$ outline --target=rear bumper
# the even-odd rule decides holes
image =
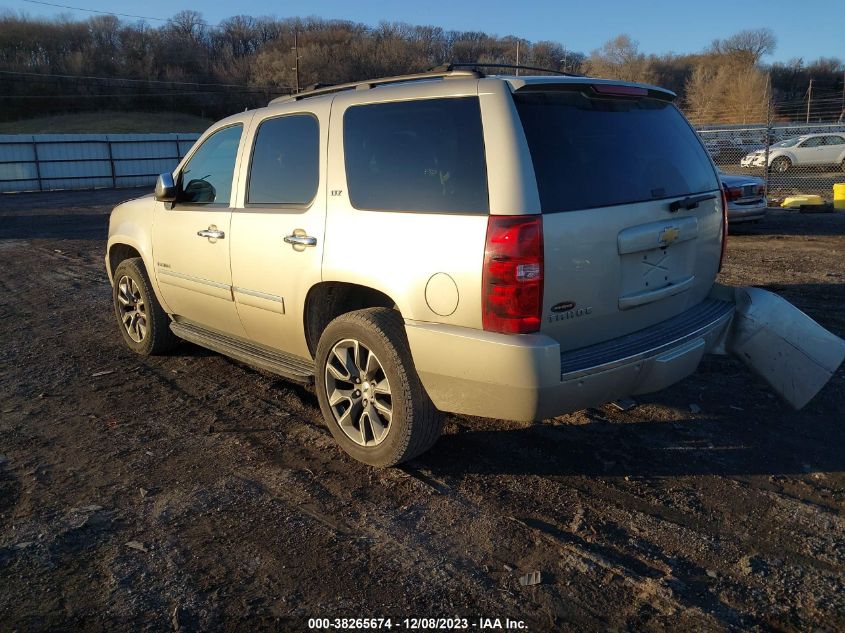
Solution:
[[[728,218],[729,222],[734,223],[752,221],[761,219],[765,217],[767,206],[765,200],[762,200],[758,203],[741,205],[729,203],[728,210]]]
[[[502,335],[465,328],[407,321],[406,328],[414,362],[423,384],[435,405],[444,411],[512,420],[539,420],[602,404],[625,396],[658,391],[677,382],[695,371],[704,353],[717,346],[730,323],[734,310],[732,302],[709,299],[689,311],[644,330],[596,345],[562,354],[556,341],[543,335]]]

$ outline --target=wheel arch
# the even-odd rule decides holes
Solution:
[[[315,356],[318,342],[323,331],[330,322],[340,315],[357,310],[378,307],[384,307],[399,310],[397,304],[389,295],[375,288],[348,282],[332,281],[325,281],[316,284],[309,289],[304,303],[303,324],[307,346],[312,358]]]
[[[150,284],[160,304],[166,312],[170,312],[160,292],[153,265],[151,254],[139,241],[128,235],[114,235],[109,237],[106,258],[106,266],[110,284],[114,284],[114,272],[122,261],[135,257],[141,257],[148,276],[150,280]]]
[[[124,241],[118,241],[109,245],[107,257],[108,263],[107,269],[111,282],[114,283],[114,274],[119,264],[123,261],[130,258],[139,257],[143,259],[142,255],[136,247]]]

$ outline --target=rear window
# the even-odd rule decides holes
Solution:
[[[251,162],[247,195],[247,203],[307,206],[317,193],[319,174],[319,127],[317,119],[309,114],[297,114],[268,119],[262,122],[258,128]]]
[[[487,178],[479,102],[477,98],[448,98],[352,106],[344,114],[344,146],[348,191],[352,206],[357,209],[461,213],[486,213],[488,209]]]
[[[652,98],[632,99],[590,98],[579,92],[536,92],[514,95],[532,157],[543,212],[569,211],[653,200],[711,191],[719,188],[714,169],[698,138],[675,106],[667,102]]]

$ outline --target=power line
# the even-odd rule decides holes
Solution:
[[[0,100],[9,99],[48,99],[52,100],[71,99],[121,98],[136,99],[140,99],[148,97],[159,97],[193,95],[221,95],[234,96],[224,91],[175,91],[171,92],[147,93],[124,93],[85,95],[74,94],[60,95],[35,95],[31,94],[23,95],[0,95]],[[247,91],[246,94],[259,95],[266,95],[266,91]],[[287,94],[283,93],[275,92],[270,94]]]
[[[162,80],[131,78],[109,77],[32,72],[0,70],[0,74],[46,78],[56,78],[82,80],[99,81],[139,83],[148,83],[178,85],[187,85],[205,87],[221,87],[232,88],[261,89],[275,91],[282,89],[290,89],[290,86],[282,85],[273,86],[263,85],[259,86],[243,84],[210,83]]]
[[[174,18],[165,18],[100,10],[42,1],[40,0],[21,0],[27,3],[51,7],[84,12],[102,15],[109,15],[117,17],[131,18],[145,20],[167,23],[175,23]],[[222,23],[213,24],[198,18],[197,23],[210,28],[221,28],[226,26]]]
[[[171,19],[121,13],[104,11],[47,2],[39,0],[22,0],[23,2],[52,7],[98,14],[110,15],[118,17],[124,17],[165,22],[170,22]],[[209,26],[206,22],[202,23]]]

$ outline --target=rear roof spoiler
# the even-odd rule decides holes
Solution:
[[[670,90],[650,85],[604,79],[581,77],[577,78],[549,77],[533,77],[529,81],[510,81],[513,91],[517,93],[540,92],[584,92],[586,87],[589,91],[591,96],[602,97],[646,97],[669,101],[673,101],[677,95]]]

